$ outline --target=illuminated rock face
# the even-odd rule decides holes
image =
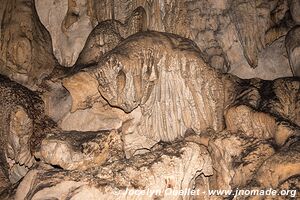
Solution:
[[[134,35],[128,38],[114,50],[110,52],[101,60],[97,66],[91,68],[87,68],[73,77],[68,78],[64,81],[64,85],[71,93],[74,102],[80,102],[79,98],[85,101],[87,96],[83,99],[81,91],[75,92],[74,87],[76,88],[81,76],[82,83],[93,82],[94,88],[88,88],[90,92],[94,90],[94,96],[97,96],[97,87],[102,97],[112,106],[117,107],[129,113],[140,106],[141,114],[140,122],[132,134],[143,135],[152,140],[157,141],[174,141],[176,138],[184,136],[185,131],[190,128],[199,133],[208,129],[212,129],[219,131],[224,128],[223,115],[223,111],[228,101],[225,97],[226,89],[226,80],[227,76],[222,77],[221,74],[206,64],[203,60],[200,52],[196,45],[190,40],[170,34],[155,32],[145,32]],[[76,107],[77,103],[71,107]]]
[[[97,60],[98,57],[105,52],[111,49],[119,43],[120,39],[128,36],[142,29],[141,27],[145,26],[145,10],[139,11],[141,7],[134,10],[132,14],[128,16],[127,20],[123,23],[116,20],[110,20],[104,17],[97,21],[93,16],[93,12],[98,12],[92,7],[94,2],[90,0],[64,0],[60,1],[52,0],[51,1],[45,0],[40,0],[35,2],[36,6],[37,12],[42,22],[51,35],[54,52],[54,55],[62,66],[71,67],[75,64],[80,53],[83,54],[79,59],[79,63],[87,63],[95,61],[93,58]],[[86,55],[86,49],[89,49],[89,54],[93,55]],[[111,22],[101,22],[106,20]]]
[[[253,137],[268,139],[276,137],[279,132],[276,123],[276,118],[265,113],[254,111],[249,104],[256,109],[261,109],[283,117],[298,125],[299,121],[299,81],[290,79],[279,79],[274,82],[256,80],[248,81],[248,87],[242,86],[247,82],[228,75],[224,75],[212,68],[204,62],[201,53],[191,41],[171,34],[155,32],[145,32],[128,37],[123,43],[107,54],[96,66],[88,68],[64,80],[63,84],[70,92],[73,100],[72,111],[89,107],[83,102],[96,102],[103,97],[111,106],[119,108],[129,113],[138,108],[140,113],[139,121],[131,134],[145,136],[152,141],[173,141],[177,138],[184,136],[186,129],[192,129],[198,134],[209,129],[220,131],[225,128],[224,113],[228,112],[225,116],[227,129],[235,132],[240,130]],[[264,85],[268,86],[269,93],[276,97],[272,97],[264,94]],[[226,109],[235,104],[246,104],[235,108]],[[285,138],[289,137],[293,130],[287,132]],[[291,106],[295,109],[292,112],[287,108]],[[84,90],[79,88],[90,88]],[[289,105],[284,104],[288,101]],[[81,82],[80,87],[77,85]]]
[[[90,16],[90,9],[89,1],[85,0],[65,0],[61,1],[51,0],[38,0],[40,1],[35,1],[37,12],[41,21],[47,29],[51,35],[54,54],[60,64],[67,67],[71,67],[75,63],[77,58],[85,43],[88,36],[92,30],[94,26],[93,20]]]
[[[145,0],[106,1],[84,0],[76,0],[44,1],[36,1],[37,11],[42,22],[51,34],[55,56],[62,66],[73,66],[78,58],[79,63],[91,62],[109,49],[124,36],[128,36],[138,30],[136,28],[140,25],[151,30],[174,33],[192,40],[198,45],[210,65],[223,71],[232,73],[242,78],[251,78],[256,77],[270,80],[278,77],[291,76],[292,71],[289,67],[288,58],[276,56],[276,50],[269,50],[268,46],[285,34],[296,22],[291,22],[297,15],[297,2],[290,4],[292,16],[288,15],[289,6],[287,1],[258,1],[254,4],[250,1],[229,1],[225,0],[215,1],[208,0],[200,1],[175,0],[171,3],[165,0],[149,2]],[[88,47],[98,51],[85,52]],[[120,29],[125,29],[129,34],[122,34]],[[135,11],[140,8],[144,10],[143,14]],[[78,55],[86,45],[80,59]],[[282,46],[276,48],[277,50],[286,48]],[[275,56],[277,62],[271,62]]]
[[[82,51],[81,52],[76,63],[76,67],[84,66],[94,64],[98,62],[103,55],[107,52],[111,50],[115,47],[125,38],[135,33],[146,30],[146,23],[145,25],[146,15],[145,10],[141,7],[139,7],[133,11],[132,14],[128,17],[124,23],[122,23],[116,20],[106,20],[98,24],[93,30],[89,36]]]
[[[103,57],[97,65],[86,68],[62,81],[68,91],[69,90],[73,99],[73,110],[84,109],[87,99],[97,101],[103,97],[111,106],[119,108],[123,110],[134,118],[133,123],[124,123],[124,150],[128,157],[146,152],[158,141],[173,142],[185,136],[191,130],[201,136],[194,136],[189,141],[196,141],[207,146],[214,161],[215,176],[209,180],[212,188],[218,188],[225,187],[234,188],[235,186],[246,187],[248,182],[255,179],[257,175],[255,171],[259,169],[263,162],[274,154],[275,150],[269,141],[273,140],[276,145],[281,146],[294,137],[299,137],[299,95],[300,83],[298,78],[290,78],[267,81],[257,79],[245,80],[226,74],[222,74],[205,63],[201,53],[193,42],[175,35],[157,32],[145,32],[131,36]],[[80,81],[83,88],[93,86],[83,94],[77,86]],[[295,174],[284,173],[284,181]],[[213,134],[206,136],[207,131],[213,130]],[[209,105],[208,110],[200,105]],[[188,125],[188,118],[194,119]],[[190,110],[187,105],[195,105]],[[227,172],[219,174],[223,169]],[[228,132],[219,132],[227,129]],[[178,117],[172,121],[173,116]],[[240,162],[245,164],[235,164]]]
[[[300,138],[300,94],[299,63],[299,1],[275,0],[271,1],[259,0],[254,1],[168,0],[59,0],[51,1],[37,0],[0,0],[0,57],[0,199],[206,199],[246,199],[242,196],[210,196],[207,190],[288,189],[292,193],[282,199],[294,198],[296,190],[300,188],[299,148]],[[261,197],[253,196],[249,199],[256,199]],[[171,192],[184,194],[170,195]]]
[[[175,191],[193,189],[194,181],[197,176],[201,174],[208,176],[212,174],[211,159],[208,152],[205,147],[191,142],[178,142],[171,145],[158,146],[150,153],[135,156],[128,160],[119,160],[111,162],[107,165],[102,167],[88,169],[78,174],[74,171],[59,171],[52,169],[44,169],[42,168],[34,170],[28,173],[24,180],[20,185],[16,195],[16,199],[24,199],[25,197],[30,199],[49,198],[62,198],[67,195],[72,199],[84,198],[95,199],[149,199],[158,198],[166,199],[170,198],[175,199],[180,199],[179,196],[171,196],[168,191],[170,189]],[[138,197],[134,195],[126,196],[126,187],[130,190],[141,190],[160,191],[160,193],[146,195]],[[55,180],[50,188],[42,186],[46,182],[50,181],[50,179]],[[77,188],[75,193],[71,190],[75,187]],[[78,175],[83,179],[77,180]],[[100,179],[102,184],[98,185]],[[207,181],[207,177],[202,178]],[[32,186],[27,187],[28,183]]]
[[[62,167],[63,169],[70,170],[85,170],[89,168],[96,167],[104,164],[107,162],[121,159],[125,156],[122,155],[123,145],[120,134],[115,130],[107,131],[91,132],[84,134],[81,132],[76,132],[74,131],[62,133],[52,136],[47,137],[42,141],[40,153],[41,153],[41,157],[46,163]]]

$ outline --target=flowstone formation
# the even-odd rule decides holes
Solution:
[[[299,172],[299,153],[296,147],[299,140],[299,95],[300,83],[298,78],[289,78],[267,81],[257,79],[243,80],[231,75],[221,73],[204,62],[201,52],[193,42],[176,35],[151,31],[140,33],[130,36],[114,49],[104,55],[97,65],[83,69],[65,78],[63,84],[72,96],[72,112],[88,108],[104,100],[111,106],[124,111],[123,115],[129,115],[132,119],[124,121],[118,132],[105,133],[85,132],[87,133],[69,132],[46,136],[41,144],[40,159],[46,163],[62,168],[54,170],[48,179],[43,174],[52,171],[50,167],[40,165],[32,173],[27,175],[16,191],[16,198],[40,198],[44,195],[50,198],[47,191],[62,188],[78,187],[78,191],[70,194],[67,190],[50,197],[60,198],[66,194],[75,199],[89,194],[92,199],[102,198],[114,199],[114,190],[124,194],[127,188],[135,188],[141,190],[154,190],[150,185],[162,183],[157,182],[163,173],[165,166],[150,160],[156,151],[160,152],[160,159],[166,156],[170,150],[179,150],[182,143],[189,147],[206,149],[208,158],[203,157],[193,160],[194,155],[205,155],[194,148],[191,154],[179,156],[190,160],[190,166],[196,167],[191,174],[183,174],[181,178],[176,178],[174,183],[190,176],[188,187],[181,185],[180,189],[199,187],[201,190],[226,188],[230,189],[252,187],[264,188],[269,187],[278,188],[285,182],[298,176]],[[52,178],[58,181],[56,184],[35,192],[38,185],[27,188],[28,183],[42,184],[49,179],[52,183]],[[119,174],[104,172],[103,167],[111,170],[124,164],[128,167],[117,170]],[[145,169],[135,172],[131,167],[142,161]],[[148,180],[147,170],[154,171],[155,182],[143,182]],[[97,183],[102,176],[103,185],[99,187],[86,187],[87,183]],[[164,194],[145,196],[145,199],[157,197],[169,198]],[[118,179],[120,176],[136,183],[133,185]],[[264,171],[270,168],[275,169],[271,177]],[[147,162],[154,163],[161,171],[154,170]],[[88,177],[85,181],[76,180],[73,176]],[[163,191],[167,191],[168,180],[164,186],[157,186]],[[199,165],[193,162],[209,159],[210,161]],[[64,176],[65,170],[76,172]],[[132,180],[136,177],[146,177],[137,181]],[[282,163],[274,164],[278,159],[283,159]],[[173,166],[182,166],[171,161]],[[166,155],[160,148],[167,149]],[[206,173],[203,167],[210,167]],[[90,177],[89,173],[93,174],[97,177]],[[175,191],[178,186],[171,186]],[[203,198],[211,198],[205,194]],[[283,170],[286,165],[289,170]],[[200,105],[209,105],[207,108]]]
[[[260,137],[266,139],[277,137],[282,144],[299,126],[299,79],[279,79],[273,82],[264,81],[256,79],[252,80],[242,80],[227,74],[222,74],[205,63],[201,53],[193,42],[184,38],[171,34],[155,32],[143,32],[129,37],[113,50],[106,54],[96,66],[86,68],[70,77],[66,78],[63,83],[72,96],[72,110],[83,109],[102,98],[106,99],[111,106],[120,108],[127,113],[135,112],[139,113],[138,119],[135,119],[134,129],[130,128],[130,122],[126,125],[130,131],[122,129],[125,134],[125,142],[139,136],[145,136],[150,146],[141,139],[135,142],[143,141],[143,144],[136,144],[129,148],[147,148],[159,141],[169,142],[183,136],[188,128],[199,134],[209,129],[220,131],[224,130],[226,120],[226,127],[230,130],[237,131],[241,130],[250,136]],[[278,116],[290,121],[291,125],[282,126],[287,131],[283,134],[278,131]],[[83,92],[78,88],[79,81],[82,88],[91,88]],[[292,108],[292,114],[287,106]],[[260,129],[258,133],[256,126]]]
[[[198,46],[205,56],[207,61],[211,66],[220,69],[224,72],[229,72],[244,78],[250,78],[257,77],[270,80],[284,76],[293,76],[292,71],[288,62],[284,40],[287,33],[291,28],[297,25],[299,16],[297,9],[299,4],[297,0],[290,1],[286,0],[271,0],[247,1],[237,0],[233,1],[223,0],[214,1],[210,0],[174,0],[170,1],[164,0],[157,1],[139,0],[130,0],[114,1],[106,0],[102,1],[92,0],[75,0],[69,1],[65,0],[55,1],[45,1],[40,0],[37,4],[37,10],[42,22],[49,31],[53,29],[52,38],[55,55],[59,53],[66,56],[59,56],[58,60],[66,60],[59,63],[65,66],[71,66],[75,63],[76,59],[92,29],[91,28],[104,21],[113,19],[125,24],[127,20],[138,7],[143,7],[147,16],[143,19],[143,26],[151,30],[173,33],[193,40]],[[64,21],[71,18],[71,26],[66,28]]]
[[[110,200],[119,199],[213,200],[220,199],[298,199],[300,194],[300,111],[299,44],[300,3],[296,0],[249,1],[173,0],[148,1],[144,0],[54,0],[16,0],[12,1],[0,0],[0,27],[0,199],[73,199]]]

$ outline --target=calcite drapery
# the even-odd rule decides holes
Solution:
[[[153,140],[172,141],[180,136],[183,136],[186,129],[193,128],[197,133],[211,128],[219,131],[223,129],[223,111],[227,103],[225,98],[226,92],[225,82],[226,76],[222,77],[223,76],[205,63],[202,58],[199,50],[195,44],[189,40],[175,35],[165,33],[153,32],[142,32],[134,35],[128,38],[120,45],[110,52],[101,60],[97,66],[85,69],[74,76],[64,80],[63,84],[71,93],[73,100],[73,107],[78,107],[79,98],[86,101],[89,97],[91,101],[93,95],[96,99],[101,94],[108,102],[111,106],[115,106],[122,109],[126,112],[131,112],[140,105],[142,114],[141,121],[136,130],[139,135],[146,135]],[[90,95],[83,96],[81,91],[75,92],[80,76],[85,85],[90,88],[93,83],[93,92],[89,90]],[[98,87],[100,94],[97,94]]]
[[[156,189],[165,191],[169,189],[197,189],[203,191],[210,189],[264,189],[271,187],[278,190],[284,188],[292,192],[299,187],[299,155],[300,83],[299,78],[289,78],[271,79],[298,74],[298,1],[276,0],[269,1],[261,0],[252,1],[170,0],[149,1],[143,0],[101,0],[60,0],[54,1],[0,0],[4,7],[0,7],[1,73],[38,92],[33,92],[1,76],[0,81],[1,154],[0,189],[0,199],[88,198],[109,199],[123,198],[112,194],[115,189],[123,193],[127,189]],[[183,199],[217,199],[205,193],[194,197],[184,195]],[[243,80],[228,74],[221,74],[216,68],[223,72],[230,72],[244,78],[260,77],[271,81],[257,79]],[[54,51],[52,52],[49,35],[38,19],[35,6],[43,24],[50,30]],[[155,195],[144,198],[181,199],[177,196]],[[76,65],[72,68],[57,65],[52,53],[59,59],[60,64],[67,66]],[[142,199],[134,194],[126,199]],[[139,32],[147,29],[168,32],[164,33],[152,31]],[[219,198],[234,198],[230,195]],[[296,197],[291,192],[289,198]],[[245,199],[236,195],[235,199]],[[44,113],[54,120],[50,120]]]

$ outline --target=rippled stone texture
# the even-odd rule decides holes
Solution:
[[[192,40],[197,44],[204,55],[206,61],[212,66],[224,72],[230,72],[242,78],[251,78],[256,77],[270,80],[275,78],[288,76],[292,73],[286,57],[277,58],[275,50],[270,50],[267,46],[286,34],[295,24],[296,9],[297,5],[296,1],[287,2],[278,0],[270,1],[261,0],[257,1],[232,1],[222,0],[218,1],[204,0],[174,0],[169,2],[165,0],[149,2],[145,0],[103,1],[86,0],[76,1],[61,0],[56,2],[50,1],[46,4],[39,0],[37,7],[43,24],[50,29],[54,45],[55,53],[59,59],[60,63],[66,66],[72,66],[75,62],[88,36],[89,36],[84,52],[78,63],[90,62],[119,41],[120,37],[118,28],[125,24],[125,29],[131,30],[130,34],[134,33],[135,27],[139,24],[151,30],[174,33]],[[135,11],[141,8],[145,11],[142,18],[134,16]],[[99,23],[97,27],[89,37],[90,29]],[[72,22],[70,27],[65,28],[65,22]],[[92,45],[90,53],[86,50]],[[45,13],[54,13],[50,17]],[[128,19],[133,19],[130,26]],[[99,43],[101,47],[92,46]],[[92,58],[84,61],[84,57]],[[101,51],[95,53],[96,48]],[[104,42],[109,38],[110,42]],[[95,42],[96,38],[100,40]],[[272,60],[276,57],[276,61]]]
[[[123,43],[107,54],[99,63],[96,67],[87,68],[71,77],[64,80],[64,86],[70,91],[73,101],[73,109],[78,108],[79,102],[93,103],[93,100],[99,99],[101,94],[107,101],[110,105],[120,108],[128,113],[139,107],[141,108],[141,115],[140,122],[135,131],[139,135],[144,135],[155,141],[173,141],[180,136],[183,136],[186,129],[193,128],[197,133],[210,128],[220,131],[224,128],[223,117],[223,110],[229,101],[226,97],[226,80],[227,76],[222,77],[218,72],[206,64],[203,60],[200,52],[196,45],[191,41],[175,35],[165,33],[153,32],[139,33],[126,39]],[[81,79],[81,87],[87,87],[84,95],[77,85]],[[203,106],[204,101],[207,106]]]
[[[0,199],[212,199],[262,199],[257,196],[208,196],[208,190],[265,189],[288,189],[291,193],[300,189],[299,149],[300,129],[300,77],[281,78],[298,74],[298,56],[299,38],[298,1],[288,0],[237,0],[233,1],[191,0],[100,0],[58,0],[52,1],[0,0],[0,42],[0,73],[5,74],[22,85],[0,75]],[[193,190],[202,191],[196,196],[168,196],[163,192],[170,190]],[[155,190],[161,193],[141,196],[122,194],[129,190]],[[294,196],[277,196],[276,199],[290,199]],[[52,54],[56,56],[61,66],[57,64]],[[238,76],[230,75],[223,72],[229,72]],[[42,23],[50,31],[49,35]]]
[[[233,131],[243,131],[249,136],[264,139],[275,138],[280,145],[293,135],[298,134],[299,113],[299,80],[295,78],[279,79],[273,82],[256,79],[250,80],[243,80],[227,74],[222,74],[205,63],[202,54],[194,43],[189,40],[176,35],[151,31],[135,34],[107,54],[97,65],[85,69],[67,78],[63,82],[64,86],[70,91],[73,101],[73,110],[86,108],[103,97],[111,106],[120,108],[127,113],[134,111],[138,112],[137,122],[126,126],[135,126],[134,130],[125,132],[125,143],[130,143],[139,136],[148,138],[138,140],[135,148],[149,148],[156,141],[173,141],[177,138],[184,136],[186,130],[190,128],[199,134],[208,129],[212,129],[216,131],[221,131],[225,129],[224,112],[226,121],[226,128]],[[289,123],[282,125],[277,123],[285,118]],[[234,104],[239,107],[233,108]]]

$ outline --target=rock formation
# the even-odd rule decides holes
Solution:
[[[70,92],[73,100],[72,111],[78,109],[78,102],[90,102],[97,100],[102,95],[107,101],[112,106],[120,108],[126,112],[130,113],[139,106],[141,109],[141,116],[140,123],[136,128],[134,134],[141,135],[147,135],[148,138],[155,141],[173,141],[180,136],[183,136],[186,129],[191,128],[199,133],[209,128],[219,131],[223,129],[223,110],[228,104],[230,100],[226,99],[226,76],[223,77],[204,62],[196,45],[189,40],[170,34],[155,32],[143,32],[145,33],[136,34],[128,38],[103,58],[96,67],[88,68],[73,77],[64,79],[64,85]],[[84,98],[82,92],[78,90],[77,85],[80,80],[89,88],[93,84],[95,88],[88,91],[91,95],[87,94]],[[77,89],[77,93],[73,91]]]
[[[69,171],[71,172],[53,169],[35,169],[28,173],[24,180],[20,185],[15,196],[16,200],[22,199],[57,198],[59,199],[67,197],[74,199],[80,199],[84,198],[93,199],[146,199],[161,198],[166,199],[168,198],[177,199],[176,195],[165,195],[165,190],[183,190],[192,189],[193,184],[196,177],[201,174],[207,176],[211,175],[212,171],[211,160],[207,151],[204,147],[194,143],[186,142],[181,142],[170,145],[159,145],[154,148],[152,152],[133,157],[129,160],[118,160],[102,167],[92,168],[83,172]],[[162,191],[139,197],[130,194],[126,194],[128,189],[137,190]]]
[[[58,61],[61,65],[70,67],[75,63],[78,56],[84,45],[87,38],[89,34],[95,26],[95,22],[90,18],[89,5],[87,0],[64,0],[60,1],[52,0],[39,0],[35,2],[38,14],[42,23],[47,29],[51,35],[53,48],[53,52]]]
[[[300,64],[298,59],[296,58],[299,57],[300,41],[300,27],[298,26],[295,27],[289,31],[286,37],[286,46],[289,58],[290,65],[293,73],[296,76],[300,76]]]
[[[230,72],[242,78],[251,78],[256,77],[270,80],[284,76],[291,76],[291,69],[287,63],[288,59],[284,57],[280,59],[281,64],[272,61],[275,56],[269,57],[263,55],[269,54],[267,46],[288,32],[295,24],[293,20],[298,13],[291,10],[297,10],[297,1],[292,1],[282,0],[266,1],[262,0],[253,2],[235,1],[229,1],[223,0],[217,1],[205,0],[189,1],[185,0],[161,1],[132,0],[116,1],[98,1],[90,0],[72,1],[62,0],[55,4],[54,1],[39,1],[37,4],[37,10],[41,18],[44,25],[51,31],[55,55],[63,66],[72,66],[75,62],[84,45],[92,29],[98,23],[102,26],[113,26],[103,22],[107,20],[113,20],[115,24],[119,24],[126,23],[136,9],[143,7],[145,11],[145,15],[141,21],[143,26],[151,30],[174,33],[193,40],[199,47],[205,56],[208,63],[214,67],[220,69],[224,72]],[[71,26],[63,28],[65,25],[64,20],[69,18],[74,20],[68,20],[73,22]],[[116,35],[110,40],[114,41],[119,37]],[[48,13],[53,13],[52,17],[47,17]],[[90,36],[90,41],[94,41],[94,36]],[[66,61],[61,61],[63,56]],[[265,63],[269,63],[266,68]],[[107,34],[111,35],[108,30]],[[112,27],[108,29],[116,29]],[[105,37],[101,35],[97,37]],[[65,44],[68,40],[69,44]],[[65,54],[65,56],[57,54]]]
[[[1,169],[6,178],[9,178],[12,183],[16,182],[25,175],[28,170],[36,160],[33,157],[35,151],[39,151],[41,141],[50,131],[55,133],[55,125],[53,121],[44,115],[43,103],[37,94],[1,75],[0,78],[0,103],[1,101],[0,107],[1,111],[0,115],[1,123],[0,125],[1,129]]]
[[[223,130],[225,124],[223,118],[225,109],[235,104],[245,104],[245,108],[237,107],[237,112],[232,109],[227,110],[226,120],[227,118],[226,128],[236,131],[241,130],[248,134],[266,139],[275,137],[276,123],[276,117],[260,113],[248,106],[267,111],[285,118],[291,122],[299,125],[299,80],[279,79],[273,83],[253,79],[253,87],[248,80],[248,85],[244,86],[246,81],[240,81],[236,78],[221,74],[206,64],[201,56],[199,49],[189,40],[170,34],[155,32],[144,32],[129,37],[102,59],[97,66],[85,69],[81,72],[64,80],[64,86],[70,91],[73,101],[72,110],[83,109],[89,106],[92,101],[96,101],[103,96],[111,106],[120,108],[128,113],[140,106],[141,114],[140,121],[133,134],[137,136],[141,134],[154,141],[172,141],[179,137],[184,135],[185,131],[190,128],[199,134],[208,129],[219,131]],[[85,95],[77,86],[80,81],[83,88],[89,87]],[[268,93],[264,92],[265,88],[269,89]],[[273,100],[269,95],[274,94]],[[251,117],[258,121],[251,121]],[[168,120],[164,120],[166,115]],[[247,126],[247,122],[252,123]],[[293,112],[289,113],[292,108]],[[236,127],[240,125],[244,127]]]
[[[114,130],[109,132],[107,131],[103,131],[98,133],[92,132],[85,133],[79,132],[70,132],[60,133],[56,135],[51,135],[43,140],[41,146],[40,154],[42,160],[49,164],[61,167],[67,170],[73,170],[78,169],[83,170],[94,167],[99,166],[109,161],[117,160],[125,156],[122,156],[123,145],[121,139],[121,135],[116,131]]]
[[[95,101],[104,97],[111,106],[117,107],[129,113],[135,110],[139,107],[141,112],[133,132],[129,134],[123,129],[125,135],[124,146],[128,156],[133,155],[141,148],[149,148],[159,141],[173,141],[185,135],[186,131],[192,129],[196,134],[200,134],[200,138],[194,137],[209,148],[212,158],[216,160],[214,164],[216,171],[227,171],[210,179],[212,188],[227,188],[244,187],[257,176],[256,171],[261,169],[261,164],[276,152],[271,141],[278,146],[284,145],[289,139],[294,137],[298,138],[300,133],[299,124],[299,78],[288,78],[271,81],[265,81],[257,79],[245,80],[218,72],[205,63],[201,53],[197,47],[190,41],[175,35],[156,32],[146,32],[136,34],[128,38],[113,50],[105,55],[97,65],[85,69],[70,77],[66,78],[63,82],[65,86],[70,92],[73,99],[73,110],[84,109],[91,100]],[[76,86],[81,81],[83,85],[96,86],[85,93],[85,98]],[[208,138],[209,142],[203,142],[202,135],[209,130],[214,130],[213,139]],[[189,116],[188,104],[183,103],[186,99],[196,106],[192,108]],[[209,106],[209,112],[199,105],[199,101]],[[291,175],[278,175],[284,179],[278,182],[287,181]],[[230,131],[223,136],[221,131],[225,128]],[[220,116],[208,114],[211,110],[216,115],[220,111]],[[250,163],[246,165],[234,164],[235,162]],[[193,123],[186,123],[188,118],[193,119]],[[177,121],[176,127],[171,125]],[[179,127],[181,119],[183,125]],[[155,112],[156,106],[160,108]],[[138,89],[140,85],[144,89]],[[146,105],[150,102],[155,104]],[[175,117],[173,122],[171,116]],[[198,88],[193,88],[196,84]],[[237,161],[238,156],[241,160]],[[140,80],[139,84],[135,83]]]
[[[0,72],[5,75],[16,81],[34,89],[36,89],[36,85],[41,83],[42,79],[49,75],[56,65],[56,61],[53,55],[50,35],[40,22],[35,9],[35,5],[33,0],[16,0],[18,1],[1,0],[1,6],[3,10],[1,25],[0,54]]]
[[[0,50],[0,199],[172,199],[201,200],[230,199],[300,199],[300,139],[299,18],[299,0],[236,0],[232,1],[192,0],[49,0],[0,0]]]
[[[116,20],[107,20],[99,23],[93,30],[89,36],[86,43],[77,60],[76,65],[88,65],[96,63],[100,60],[101,56],[115,47],[125,38],[135,33],[146,30],[145,23],[146,17],[145,10],[141,7],[137,7],[125,22],[124,24]]]

